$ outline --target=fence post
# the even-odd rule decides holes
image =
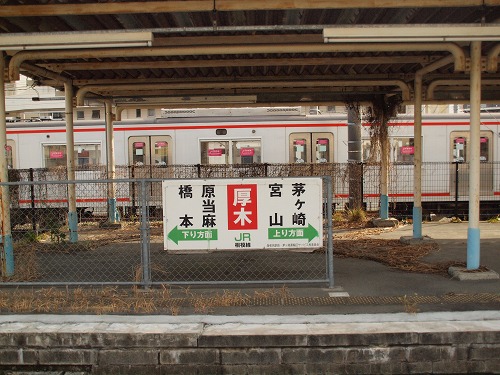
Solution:
[[[32,229],[35,234],[37,231],[37,217],[35,203],[35,197],[34,184],[30,184],[30,191],[31,211]],[[29,168],[29,181],[32,182],[34,181],[34,172],[33,168]]]
[[[149,249],[150,245],[149,226],[149,210],[147,197],[146,180],[142,178],[141,183],[141,251],[142,273],[143,278],[142,279],[144,289],[149,289],[151,283],[150,262],[150,256]]]
[[[459,185],[459,163],[457,160],[455,163],[455,197],[454,216],[457,217],[458,217],[458,203],[459,191],[458,193]]]
[[[333,202],[332,195],[333,195],[332,180],[331,176],[325,177],[327,188],[327,254],[328,270],[328,274],[329,288],[334,288],[334,280],[333,257],[333,233],[332,206]]]
[[[360,168],[360,192],[361,204],[363,209],[368,210],[368,207],[363,205],[364,201],[364,162],[360,162],[359,164]]]

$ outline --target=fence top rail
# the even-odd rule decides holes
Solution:
[[[119,178],[121,179],[101,179],[97,180],[93,179],[71,180],[55,180],[33,181],[18,181],[0,182],[0,186],[38,185],[66,185],[87,183],[98,184],[107,184],[130,183],[144,183],[169,181],[176,181],[185,179],[189,180],[193,180],[193,178],[138,178],[130,179],[132,178],[125,179]],[[195,178],[197,180],[204,180],[208,181],[213,180],[240,180],[244,179],[246,180],[267,178],[270,179],[296,179],[301,176],[289,176],[285,177],[233,177]],[[313,176],[322,179],[325,181],[331,180],[331,176]]]

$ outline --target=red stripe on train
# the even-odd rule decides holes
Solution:
[[[435,193],[423,193],[422,196],[425,197],[447,197],[452,195],[448,192],[437,192]],[[389,194],[389,197],[412,197],[415,195],[412,193],[397,193],[393,194]],[[364,194],[363,197],[366,198],[377,198],[381,195],[379,194]],[[335,198],[349,198],[349,194],[337,194],[336,193]]]
[[[108,198],[79,198],[75,201],[78,203],[103,203],[107,202]],[[42,200],[36,199],[33,201],[35,204],[40,203],[67,203],[67,199],[48,199]],[[119,202],[130,202],[130,198],[129,198],[123,197],[125,198],[117,198],[118,203]],[[33,202],[30,200],[19,200],[20,205],[21,204],[28,204]]]

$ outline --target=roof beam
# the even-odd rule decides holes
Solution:
[[[450,52],[454,57],[455,71],[465,71],[465,54],[461,47],[454,43],[371,43],[369,44],[297,44],[293,45],[285,44],[255,45],[189,46],[146,48],[117,48],[105,50],[77,50],[55,51],[22,51],[15,54],[9,62],[9,80],[14,81],[19,79],[19,70],[22,63],[29,60],[91,58],[148,57],[161,56],[204,55],[272,54],[283,53],[329,53],[352,52],[424,52],[435,51]]]
[[[246,82],[223,82],[219,83],[211,82],[204,82],[174,83],[166,84],[162,83],[134,84],[90,85],[81,87],[76,94],[76,98],[77,106],[82,106],[86,95],[91,92],[96,93],[103,92],[112,93],[110,92],[118,93],[123,91],[130,92],[132,89],[137,95],[141,91],[150,92],[156,90],[169,90],[176,89],[180,90],[199,89],[204,89],[210,91],[220,89],[239,89],[286,88],[302,88],[338,86],[343,87],[347,86],[360,87],[383,86],[397,86],[402,93],[403,100],[409,100],[410,96],[410,88],[404,81],[398,80],[386,80],[336,80],[328,81],[324,80],[306,81],[300,81]]]
[[[372,57],[334,57],[312,58],[295,58],[279,59],[275,58],[265,59],[246,59],[204,60],[183,60],[161,61],[113,61],[99,62],[61,63],[37,64],[40,66],[55,72],[85,70],[106,70],[129,69],[166,69],[189,68],[230,67],[259,66],[287,66],[310,65],[331,65],[354,64],[378,65],[383,64],[426,64],[430,62],[430,56],[374,56]]]
[[[403,8],[448,7],[500,6],[499,0],[389,0],[382,1],[352,0],[296,0],[292,1],[284,0],[250,0],[246,1],[236,0],[194,0],[181,1],[170,0],[171,1],[117,2],[105,2],[61,4],[19,5],[1,5],[0,10],[0,17],[23,17],[92,15],[115,14],[130,14],[188,12],[211,12],[215,8],[219,11],[277,10],[308,9],[336,9],[359,8]]]

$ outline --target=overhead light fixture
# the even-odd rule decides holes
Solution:
[[[428,24],[424,25],[365,25],[349,27],[331,27],[323,29],[324,43],[361,43],[412,42],[457,42],[461,41],[465,42],[476,41],[500,41],[500,26],[496,25],[481,25],[475,24],[457,25]]]
[[[125,47],[148,47],[152,46],[153,36],[152,32],[104,32],[74,32],[52,33],[30,33],[4,34],[0,35],[0,50],[25,50],[70,49],[112,48]]]

